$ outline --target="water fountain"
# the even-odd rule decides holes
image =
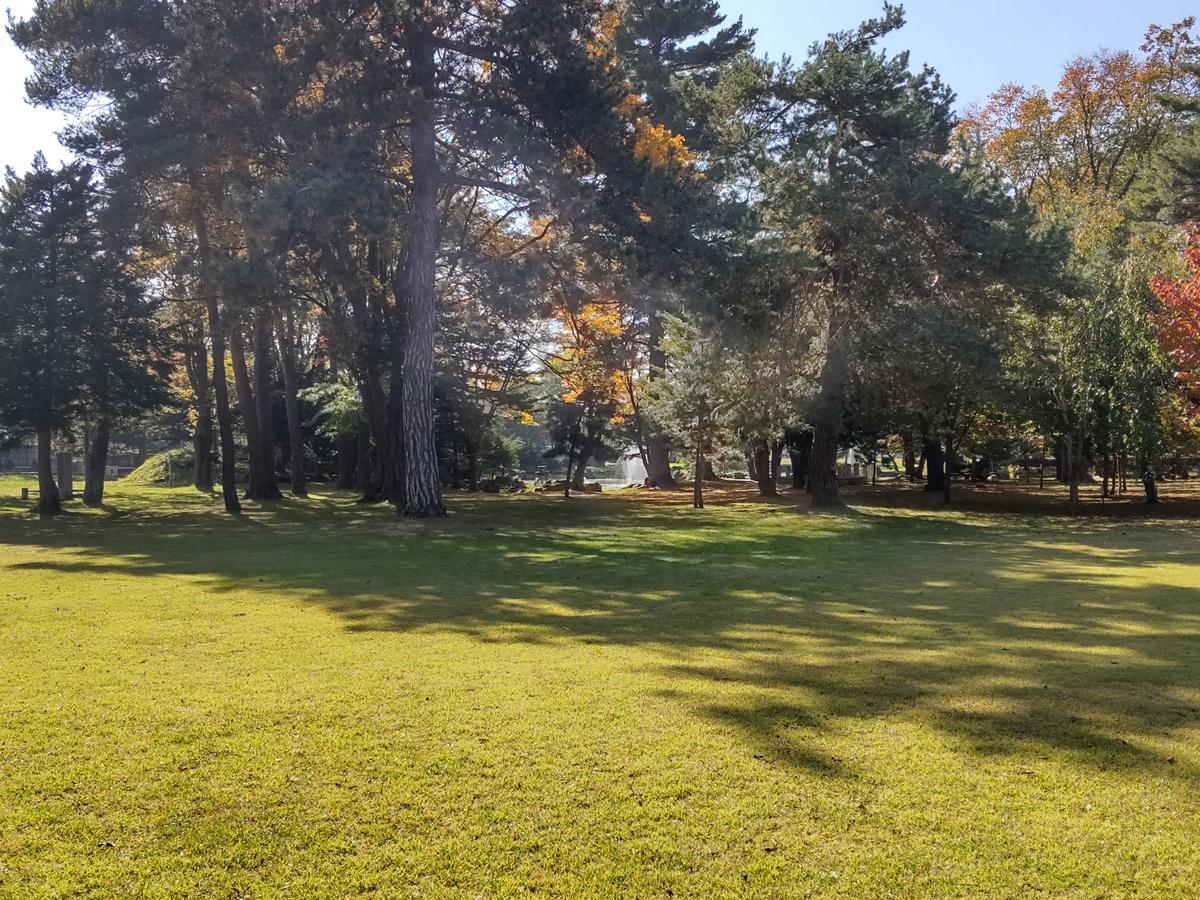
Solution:
[[[617,468],[617,478],[622,486],[633,485],[640,486],[644,484],[648,473],[638,448],[630,447],[622,456]]]

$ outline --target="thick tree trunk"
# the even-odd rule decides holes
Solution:
[[[1159,503],[1159,497],[1156,477],[1153,471],[1147,471],[1143,476],[1143,486],[1145,494],[1146,503],[1152,505]]]
[[[916,456],[914,439],[912,433],[906,429],[901,435],[903,450],[903,462],[906,481],[915,482],[919,480],[920,474]]]
[[[288,308],[284,313],[279,336],[279,351],[283,376],[286,414],[288,423],[290,458],[290,482],[293,495],[303,497],[308,496],[304,466],[304,439],[299,407],[299,379],[294,317]]]
[[[37,432],[37,462],[39,494],[36,510],[41,515],[56,515],[62,512],[62,503],[60,493],[54,477],[53,466],[52,433],[50,426],[40,426]]]
[[[574,466],[576,455],[576,436],[569,436],[568,439],[566,472],[564,482],[564,497],[570,500],[574,473]]]
[[[217,419],[221,445],[221,478],[223,502],[227,512],[236,513],[241,511],[236,485],[236,461],[231,409],[226,378],[226,352],[224,326],[221,318],[218,299],[211,284],[210,269],[210,246],[208,240],[207,224],[202,213],[197,212],[195,221],[202,291],[205,296],[212,353],[212,381],[216,402]]]
[[[659,435],[651,435],[647,440],[646,455],[647,475],[650,480],[650,485],[661,489],[672,490],[678,488],[678,483],[675,478],[671,468],[669,447],[665,439]]]
[[[1069,451],[1067,443],[1064,439],[1058,438],[1055,442],[1055,479],[1060,483],[1066,484],[1069,480],[1068,472],[1070,464],[1067,458]]]
[[[572,489],[582,492],[586,486],[586,468],[599,444],[599,439],[594,433],[589,433],[584,439],[580,447],[575,471],[572,477]]]
[[[253,368],[255,412],[259,423],[261,466],[260,470],[263,479],[264,493],[260,499],[277,499],[282,496],[276,476],[275,437],[273,397],[273,372],[272,331],[267,309],[257,310],[253,332],[254,348],[254,364]]]
[[[758,478],[756,456],[751,448],[744,448],[744,455],[747,467],[748,476],[749,480],[757,482]]]
[[[364,421],[359,425],[355,440],[357,456],[354,486],[363,496],[363,500],[367,499],[373,490],[374,474],[372,452],[371,430],[369,424]]]
[[[352,433],[338,434],[335,442],[336,466],[336,474],[335,487],[340,490],[350,490],[354,488],[358,462],[357,436]]]
[[[766,440],[762,440],[755,445],[754,452],[754,458],[756,474],[756,479],[760,496],[769,497],[778,496],[777,485],[772,473],[771,448]]]
[[[812,431],[804,431],[792,435],[789,441],[789,452],[792,468],[792,486],[794,490],[801,490],[806,489],[808,482],[809,468],[813,439]]]
[[[102,505],[104,497],[111,428],[111,422],[107,416],[101,416],[87,448],[83,502],[90,506]]]
[[[213,488],[212,458],[213,454],[213,431],[211,397],[206,396],[198,404],[198,414],[193,436],[193,484],[196,489],[203,492],[211,492]]]
[[[779,440],[772,442],[771,451],[770,469],[773,482],[777,485],[781,479],[782,467],[782,460],[784,449],[784,443]]]
[[[948,458],[939,439],[926,437],[924,441],[924,455],[927,465],[927,478],[925,490],[932,493],[944,492],[945,488]]]
[[[410,115],[411,186],[407,270],[407,308],[403,388],[405,500],[402,510],[404,517],[423,518],[445,516],[437,454],[433,404],[433,377],[436,328],[436,293],[435,274],[440,228],[440,212],[438,207],[439,167],[436,152],[436,115],[433,101],[437,90],[434,48],[424,27],[419,24],[410,27],[407,37],[410,62],[410,84],[413,90]]]

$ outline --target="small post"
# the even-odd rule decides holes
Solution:
[[[30,497],[30,491],[28,487],[21,487],[21,501],[25,502],[29,501]]]

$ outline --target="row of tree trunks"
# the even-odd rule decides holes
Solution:
[[[244,498],[261,501],[276,499],[279,495],[272,465],[268,466],[263,442],[270,443],[270,439],[263,434],[262,421],[251,383],[241,328],[233,327],[230,333],[230,349],[234,378],[234,384],[247,445],[249,472],[249,479]]]
[[[295,316],[290,304],[290,298],[285,298],[284,312],[281,318],[278,338],[280,363],[283,375],[285,405],[288,428],[290,488],[293,495],[306,498],[307,490],[304,463],[304,445],[303,430],[299,407],[298,339],[295,329]],[[283,289],[287,290],[286,278]]]
[[[236,465],[232,415],[226,379],[226,338],[218,299],[211,279],[211,251],[206,220],[202,210],[197,209],[194,220],[197,242],[201,292],[204,296],[210,337],[212,360],[212,382],[215,394],[217,418],[221,447],[221,481],[223,502],[227,512],[236,513],[241,511],[236,485]]]

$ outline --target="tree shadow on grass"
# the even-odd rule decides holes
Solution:
[[[1151,747],[1153,738],[1176,734],[1200,720],[1189,691],[1200,681],[1200,602],[1175,567],[1200,567],[1195,528],[1176,526],[1023,520],[850,510],[831,516],[798,518],[784,507],[734,505],[698,515],[666,501],[456,498],[452,520],[430,524],[401,523],[388,509],[356,505],[350,495],[328,494],[309,501],[283,500],[230,519],[193,494],[124,507],[124,518],[79,515],[45,526],[0,519],[0,543],[59,551],[53,560],[37,558],[8,566],[13,572],[112,573],[143,577],[188,576],[214,594],[243,591],[317,604],[355,632],[450,632],[488,643],[639,647],[660,658],[647,673],[675,685],[663,694],[698,716],[741,733],[759,753],[827,777],[849,773],[849,764],[813,747],[820,733],[877,717],[914,717],[974,754],[1058,754],[1084,765],[1151,768],[1181,779],[1197,777],[1189,763],[1169,764]]]

